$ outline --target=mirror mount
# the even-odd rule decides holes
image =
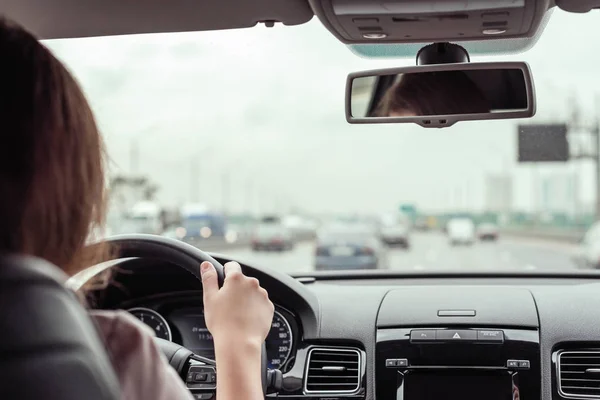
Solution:
[[[417,65],[447,64],[452,63],[466,63],[470,62],[470,58],[466,49],[461,46],[452,43],[444,42],[429,44],[419,50],[416,56],[416,61]]]

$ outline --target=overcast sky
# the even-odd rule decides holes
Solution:
[[[414,59],[361,59],[333,37],[316,19],[299,27],[252,28],[243,30],[63,40],[45,42],[79,79],[92,105],[109,148],[111,173],[145,173],[160,186],[159,200],[171,206],[189,201],[196,194],[209,205],[221,206],[224,186],[229,187],[229,210],[266,210],[293,205],[309,211],[373,212],[394,210],[401,202],[414,202],[422,208],[440,210],[459,207],[474,209],[485,208],[485,176],[507,170],[515,177],[515,207],[532,209],[539,201],[532,188],[535,175],[533,167],[516,165],[516,125],[520,121],[462,122],[449,129],[426,129],[410,125],[349,125],[344,118],[344,90],[347,73],[365,69],[414,65]],[[559,122],[570,114],[569,105],[575,95],[587,118],[593,117],[595,93],[600,93],[599,56],[591,44],[597,36],[600,14],[577,15],[556,11],[538,44],[524,55],[472,57],[472,61],[524,60],[531,64],[539,102],[533,123]],[[540,175],[568,170],[580,174],[580,197],[585,204],[593,201],[593,167],[583,160],[568,166],[548,166],[537,168]]]

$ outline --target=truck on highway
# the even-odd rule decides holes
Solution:
[[[476,234],[476,230],[474,222],[471,218],[453,218],[448,222],[447,227],[447,232],[449,240],[451,245],[460,245],[458,244],[470,245],[474,243]]]
[[[211,209],[203,204],[187,204],[181,208],[181,226],[182,240],[188,242],[195,242],[211,238],[219,238],[224,239],[227,232],[227,226],[226,219],[222,214]]]
[[[163,223],[163,212],[162,208],[158,203],[151,201],[140,201],[132,206],[126,213],[118,229],[118,233],[133,233],[156,234],[161,234],[164,228]]]

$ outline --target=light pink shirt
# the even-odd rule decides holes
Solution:
[[[90,313],[98,325],[120,383],[123,400],[193,400],[192,396],[181,379],[176,372],[169,364],[167,360],[153,340],[154,332],[147,326],[125,311],[108,311],[92,310]]]

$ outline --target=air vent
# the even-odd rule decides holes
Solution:
[[[558,380],[558,390],[560,395],[564,397],[593,398],[600,398],[600,350],[596,351],[563,351],[558,354],[557,372]]]
[[[312,348],[309,352],[308,356],[305,389],[305,393],[344,393],[351,394],[356,392],[360,389],[361,371],[361,353],[355,349],[329,348]]]

